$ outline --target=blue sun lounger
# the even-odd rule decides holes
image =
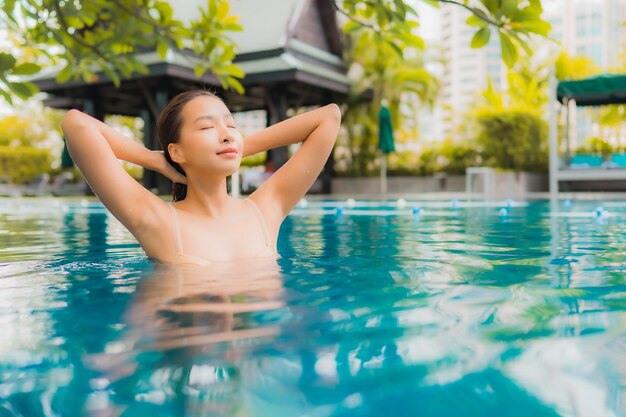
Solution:
[[[570,164],[570,168],[575,169],[601,168],[603,165],[603,161],[602,157],[598,155],[586,154],[578,154],[573,156]]]
[[[618,154],[614,154],[612,155],[610,160],[608,163],[608,168],[615,169],[622,169],[626,168],[626,153],[622,153]]]

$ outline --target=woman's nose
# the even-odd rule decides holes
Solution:
[[[232,136],[228,128],[222,128],[220,130],[219,128],[220,141],[223,143],[227,143],[232,141]]]

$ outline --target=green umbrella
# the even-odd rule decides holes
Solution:
[[[64,146],[61,157],[61,167],[64,168],[71,168],[75,165],[71,157],[67,148],[67,143],[64,137]]]
[[[379,141],[378,146],[383,154],[381,160],[381,193],[386,195],[387,189],[387,154],[391,152],[395,151],[393,129],[391,121],[391,112],[385,105],[381,105],[379,113]]]
[[[382,105],[379,112],[379,141],[378,146],[381,151],[386,154],[395,151],[394,137],[393,133],[393,129],[391,121],[391,112],[386,106]]]

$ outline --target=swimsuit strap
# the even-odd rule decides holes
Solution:
[[[179,221],[177,212],[173,205],[169,204],[172,220],[172,225],[174,233],[175,242],[177,253],[177,255],[181,256],[183,255],[183,251],[181,235],[179,225]]]
[[[273,247],[270,242],[269,235],[265,221],[260,210],[257,205],[252,199],[246,197],[245,201],[248,201],[253,208],[256,213],[259,220],[266,243],[268,247]]]

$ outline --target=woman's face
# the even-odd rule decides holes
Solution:
[[[174,161],[179,163],[188,175],[193,172],[224,176],[231,175],[239,168],[243,151],[243,138],[236,128],[234,120],[229,110],[221,100],[207,96],[203,96],[194,99],[187,103],[181,111],[182,122],[179,143],[169,145],[169,151]]]

